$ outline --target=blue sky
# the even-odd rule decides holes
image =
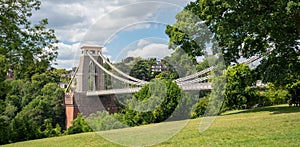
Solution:
[[[56,62],[59,64],[55,68],[65,68],[69,69],[72,67],[77,66],[79,58],[80,46],[85,45],[95,45],[104,46],[103,54],[110,58],[113,61],[118,61],[128,56],[140,56],[145,58],[152,57],[157,57],[159,58],[171,54],[172,50],[167,50],[168,42],[168,38],[165,32],[166,25],[175,23],[175,17],[177,13],[181,11],[186,4],[190,2],[189,0],[166,0],[162,1],[156,0],[42,0],[41,9],[33,13],[32,21],[35,22],[44,18],[48,18],[49,22],[49,27],[56,30],[56,35],[60,42],[58,45],[59,49],[59,55]]]

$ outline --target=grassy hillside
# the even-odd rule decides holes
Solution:
[[[234,111],[228,112],[216,118],[208,130],[200,133],[199,130],[199,125],[202,119],[196,119],[189,121],[187,125],[177,134],[170,139],[155,146],[300,146],[300,108],[284,106],[280,106],[259,108],[253,110],[239,111]],[[86,133],[82,134],[79,134],[31,141],[23,142],[7,145],[8,146],[20,146],[24,147],[35,146],[115,146],[120,146],[104,139],[99,135],[95,133]],[[116,130],[108,132],[111,135],[115,137],[122,137],[126,136],[128,138],[134,139],[134,142],[128,142],[135,145],[141,145],[139,139],[144,137],[144,139],[149,137],[156,138],[160,138],[161,132],[151,131],[155,125],[149,125],[128,129]],[[175,127],[179,124],[183,123],[184,121],[179,122],[165,123],[161,126],[169,126],[169,128]],[[147,135],[141,136],[139,133],[141,129],[148,129]]]

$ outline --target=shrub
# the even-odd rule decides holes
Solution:
[[[86,118],[86,120],[90,127],[91,128],[95,131],[101,131],[106,130],[117,129],[126,127],[127,126],[122,123],[122,120],[119,120],[119,116],[120,117],[117,113],[112,115],[111,115],[106,111],[102,111],[104,112],[97,112],[96,114],[92,114]]]
[[[134,94],[134,96],[126,102],[128,107],[123,110],[123,117],[124,123],[130,126],[145,125],[143,124],[156,123],[161,122],[172,116],[173,112],[177,107],[181,97],[181,90],[176,83],[168,80],[155,80],[149,84],[145,85],[141,90]]]
[[[289,92],[286,90],[280,87],[275,87],[275,85],[271,83],[268,84],[268,89],[264,94],[264,95],[268,100],[271,105],[275,105],[284,104],[288,103],[288,98]]]
[[[192,107],[191,118],[196,118],[200,117],[204,115],[209,101],[209,96],[206,96],[202,98]]]
[[[226,76],[227,80],[225,94],[224,107],[227,107],[222,109],[232,110],[233,109],[243,109],[252,107],[255,103],[257,101],[255,91],[251,88],[250,88],[255,82],[255,80],[252,74],[253,74],[251,70],[248,65],[242,64],[238,64],[236,65],[228,68],[226,72]]]
[[[86,132],[91,132],[92,130],[88,125],[87,123],[81,114],[78,114],[77,118],[72,121],[72,126],[67,129],[65,133],[66,134],[74,134]]]

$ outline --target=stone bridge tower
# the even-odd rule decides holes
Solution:
[[[102,66],[103,64],[103,60],[99,57],[98,53],[101,53],[102,49],[102,47],[96,46],[85,46],[81,47],[81,52],[78,70],[76,77],[76,92],[83,92],[100,90],[104,90],[105,87],[104,82],[104,74],[102,70],[91,60],[87,53],[88,52],[92,55],[94,59],[96,59]]]
[[[103,65],[103,60],[99,57],[98,53],[101,53],[103,47],[95,46],[81,46],[81,52],[79,64],[74,83],[73,82],[74,88],[72,86],[73,92],[65,94],[66,119],[66,126],[69,127],[71,126],[71,121],[76,118],[78,113],[82,113],[82,115],[87,116],[92,113],[105,110],[105,108],[102,103],[99,96],[94,96],[90,97],[86,96],[86,92],[90,91],[103,90],[105,89],[104,72],[92,61],[90,57],[87,53],[89,52],[93,58],[97,60],[99,64]]]

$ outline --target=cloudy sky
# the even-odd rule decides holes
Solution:
[[[59,47],[59,55],[57,61],[58,65],[57,68],[65,68],[69,69],[72,67],[77,66],[80,52],[80,46],[85,45],[95,45],[104,46],[103,54],[111,59],[111,61],[119,61],[129,56],[135,57],[140,56],[146,58],[152,57],[161,58],[172,53],[172,51],[167,49],[168,45],[168,38],[164,32],[166,25],[175,23],[175,15],[182,10],[189,0],[166,0],[162,1],[156,0],[42,0],[41,9],[35,12],[31,19],[34,23],[44,18],[48,18],[49,22],[48,27],[56,29],[56,37],[60,40]]]

